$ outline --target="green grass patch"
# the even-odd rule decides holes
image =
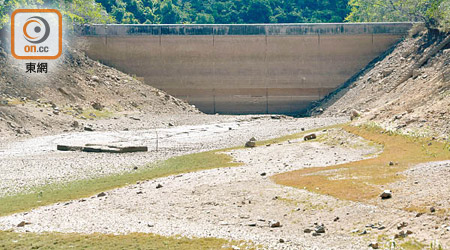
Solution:
[[[42,233],[20,233],[0,231],[0,249],[145,249],[149,250],[170,249],[184,249],[188,250],[207,249],[230,249],[234,245],[240,245],[241,249],[251,249],[248,245],[241,243],[228,241],[223,239],[211,238],[198,238],[170,237],[159,236],[153,234],[135,233],[124,235],[116,235],[94,234],[86,235],[82,234]]]
[[[91,179],[76,181],[63,184],[57,184],[49,185],[37,188],[31,192],[10,196],[0,197],[0,216],[4,216],[9,214],[26,211],[36,207],[48,205],[54,203],[72,200],[93,195],[103,191],[121,187],[141,181],[189,172],[222,167],[232,167],[240,164],[232,162],[233,158],[227,154],[219,153],[222,151],[216,150],[175,157],[148,166],[137,171]]]
[[[385,185],[400,180],[405,177],[399,174],[414,165],[425,162],[445,160],[450,160],[450,152],[446,144],[425,138],[420,138],[410,137],[386,131],[377,127],[362,126],[358,127],[347,125],[343,127],[346,131],[383,146],[383,151],[378,157],[354,162],[326,167],[308,168],[276,175],[272,177],[275,182],[279,184],[300,188],[305,188],[309,191],[332,196],[342,199],[357,201],[364,201],[377,197],[381,192],[381,185]],[[390,165],[389,162],[394,162],[394,165]]]
[[[106,109],[99,110],[93,109],[84,109],[82,113],[77,115],[76,117],[79,118],[94,119],[102,119],[109,118],[114,116],[114,112],[110,111]]]

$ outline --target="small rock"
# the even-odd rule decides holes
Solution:
[[[98,194],[97,197],[102,197],[106,196],[106,193],[104,192],[102,192]]]
[[[351,120],[357,119],[356,118],[360,117],[360,113],[356,110],[354,109],[352,110],[351,111],[351,118],[350,116]]]
[[[392,191],[390,190],[386,190],[379,196],[383,199],[388,199],[392,198]]]
[[[283,239],[279,239],[280,244],[281,243],[284,243],[286,241]]]
[[[435,213],[436,211],[437,210],[433,207],[431,207],[430,210],[431,213]]]
[[[16,226],[19,227],[24,227],[26,225],[32,224],[31,223],[23,221],[22,221]]]
[[[84,129],[86,131],[88,131],[91,132],[95,130],[93,128],[89,126],[85,126]]]
[[[91,77],[91,80],[95,82],[99,82],[100,80],[100,78],[99,77],[94,75],[94,76]]]
[[[340,219],[339,217],[335,217],[333,221],[336,222]]]
[[[325,228],[323,224],[321,225],[317,225],[315,229],[315,232],[320,234],[321,233],[325,233]]]
[[[91,106],[96,110],[97,110],[101,111],[104,107],[103,105],[98,102],[93,102]]]
[[[305,229],[304,228],[304,233],[311,233],[313,230],[309,228]]]
[[[322,234],[314,232],[313,231],[312,236],[320,236]]]
[[[160,184],[159,183],[156,187],[156,189],[157,189],[164,187]]]
[[[397,234],[394,235],[395,240],[396,239],[401,238],[405,238],[407,235],[403,230],[401,231]]]
[[[79,126],[79,122],[77,121],[73,121],[71,125],[71,127],[76,128],[80,127]]]
[[[174,124],[169,122],[168,125],[169,127],[173,127],[174,125]]]
[[[275,221],[271,220],[273,221],[269,221],[269,227],[274,228],[281,227],[281,223],[279,221]]]
[[[369,244],[369,248],[370,247],[373,249],[379,249],[379,245],[378,242],[373,242]]]
[[[395,163],[391,161],[389,162],[389,166],[393,166]]]
[[[245,147],[251,147],[249,148],[256,147],[256,142],[251,140],[245,143]]]
[[[247,226],[254,227],[257,225],[256,223],[252,222],[248,224],[247,225]]]
[[[317,138],[316,134],[313,133],[313,134],[306,135],[304,138],[305,141],[312,140]]]
[[[263,176],[266,176],[266,173],[264,172],[259,175]]]

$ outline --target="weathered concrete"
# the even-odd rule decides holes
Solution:
[[[244,113],[273,113],[296,114],[300,112],[312,101],[320,99],[343,83],[405,35],[411,27],[412,23],[367,23],[353,24],[275,24],[253,25],[103,25],[83,26],[78,31],[81,36],[87,38],[89,45],[86,52],[92,58],[141,78],[147,83],[194,104],[201,110],[207,113],[239,114]]]

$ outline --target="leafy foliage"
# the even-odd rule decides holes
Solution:
[[[424,22],[428,28],[440,28],[447,31],[450,27],[450,1],[446,0],[391,0],[387,1],[383,0],[350,0],[351,12],[346,19],[347,21],[358,22],[380,22],[403,21],[411,21]]]
[[[102,4],[108,12],[115,18],[118,23],[163,23],[167,24],[176,23],[286,23],[321,22],[342,22],[349,12],[347,0],[206,0],[208,1],[200,0],[97,0],[97,2]]]
[[[78,23],[85,23],[90,22],[101,23],[112,22],[113,20],[104,10],[101,5],[93,0],[19,0],[0,0],[0,29],[9,22],[10,15],[15,9],[22,8],[54,8],[59,9],[65,18],[71,23],[75,22]]]

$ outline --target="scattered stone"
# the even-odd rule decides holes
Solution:
[[[369,244],[369,248],[370,247],[373,249],[379,249],[379,245],[378,242],[373,242]]]
[[[403,231],[400,231],[400,232],[394,235],[395,240],[396,239],[400,238],[404,238],[408,235]]]
[[[433,207],[431,207],[430,210],[431,213],[435,213],[436,211],[437,210]]]
[[[312,236],[320,236],[322,234],[314,232],[313,231]]]
[[[393,166],[395,163],[391,161],[389,162],[389,166]]]
[[[245,147],[255,147],[256,145],[256,140],[253,136],[249,141],[246,142]]]
[[[91,105],[94,109],[99,111],[103,110],[104,106],[101,104],[97,102],[93,102],[95,103],[91,103],[93,104]]]
[[[104,192],[102,192],[98,194],[97,197],[102,197],[106,196],[106,193]]]
[[[86,131],[92,132],[95,130],[90,126],[85,126],[84,129]]]
[[[306,135],[304,138],[305,141],[312,140],[317,138],[316,134],[313,133],[313,134]]]
[[[350,116],[351,120],[357,119],[356,118],[360,117],[360,113],[356,110],[354,108],[351,112],[351,118]]]
[[[279,243],[284,243],[286,241],[283,239],[279,239]]]
[[[134,165],[133,170],[138,170],[138,168],[139,167],[135,166]]]
[[[256,223],[252,222],[248,224],[247,225],[247,226],[254,227],[257,225]]]
[[[304,228],[304,233],[311,233],[313,230],[309,228],[305,229]]]
[[[169,122],[168,125],[169,127],[173,127],[174,125],[174,124]]]
[[[73,121],[71,125],[71,127],[76,128],[80,127],[79,126],[79,122],[77,121]]]
[[[321,234],[321,233],[325,233],[325,227],[322,223],[322,225],[317,225],[315,228],[315,232]]]
[[[363,230],[360,234],[359,232],[359,235],[364,235],[368,234],[368,231],[367,230]]]
[[[159,183],[156,187],[156,189],[157,189],[164,187],[160,184]]]
[[[277,221],[271,220],[273,221],[269,221],[269,227],[274,228],[281,227],[281,223],[278,221]]]
[[[392,198],[392,191],[390,190],[386,190],[379,196],[383,199],[388,199]]]
[[[336,222],[340,219],[339,217],[335,217],[333,221]]]
[[[148,223],[147,226],[150,227],[154,227],[154,224],[152,223]]]
[[[94,75],[94,76],[91,77],[91,80],[95,82],[100,82],[100,78],[99,77]]]
[[[19,227],[24,227],[26,225],[32,224],[31,223],[23,221],[22,221],[16,226]]]
[[[266,173],[264,172],[259,175],[263,176],[266,176]]]

